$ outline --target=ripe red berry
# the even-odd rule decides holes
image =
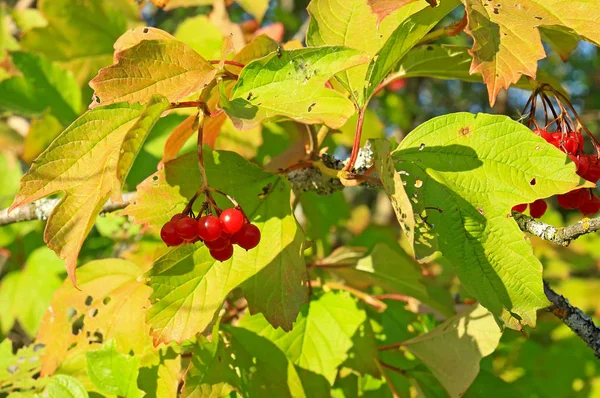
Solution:
[[[547,209],[547,203],[542,199],[538,199],[529,205],[530,209],[530,213],[531,217],[535,218],[539,218],[543,216]]]
[[[230,244],[221,250],[210,250],[211,255],[215,260],[223,262],[231,258],[233,254],[233,245]]]
[[[522,213],[523,212],[527,209],[527,204],[519,204],[512,207],[513,212],[514,211]]]
[[[168,221],[161,229],[160,236],[164,243],[168,246],[177,246],[183,243],[183,239],[178,235],[176,228],[176,222],[172,221]]]
[[[548,140],[547,141],[554,146],[560,149],[563,135],[561,132],[554,132],[550,134],[550,139]]]
[[[174,215],[171,219],[171,221],[177,221],[185,216],[181,213],[178,213]]]
[[[244,224],[244,217],[243,213],[239,210],[235,208],[224,209],[219,218],[223,231],[231,235],[235,234],[241,229]]]
[[[568,136],[564,138],[563,143],[563,147],[568,154],[573,154],[577,153],[579,147],[579,143],[575,137]]]
[[[579,132],[573,132],[572,135],[576,140],[578,144],[578,148],[579,150],[583,150],[585,144],[583,135]]]
[[[199,237],[206,242],[210,242],[215,240],[219,238],[222,234],[222,230],[221,225],[218,218],[212,215],[208,215],[202,217],[198,220],[197,231]]]
[[[590,199],[580,206],[579,209],[582,214],[586,216],[594,215],[600,211],[600,200],[597,196],[592,195]]]
[[[577,189],[561,195],[558,195],[557,198],[559,205],[565,209],[576,209],[580,207],[585,201],[589,199],[589,193],[584,189]]]
[[[537,128],[532,131],[535,133],[535,134],[543,138],[548,142],[550,142],[552,138],[550,134],[544,129]]]
[[[188,216],[184,216],[176,221],[176,230],[179,236],[183,239],[187,241],[191,241],[195,239],[198,235],[198,225],[196,220]]]
[[[578,157],[578,161],[577,174],[579,175],[583,178],[585,178],[585,176],[588,172],[589,171],[590,163],[589,155],[581,155]]]
[[[259,229],[255,225],[251,224],[244,224],[240,231],[235,235],[236,243],[241,247],[247,250],[249,250],[257,246],[260,241],[261,237],[261,233]]]
[[[589,181],[594,182],[600,180],[600,160],[594,155],[588,155],[589,167],[586,173],[582,173],[581,176],[585,179]]]
[[[229,245],[231,245],[230,240],[225,237],[222,236],[217,239],[213,241],[209,241],[205,242],[206,247],[210,249],[210,250],[219,251],[224,249]]]

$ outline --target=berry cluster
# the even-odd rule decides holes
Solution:
[[[583,154],[584,142],[584,137],[579,131],[561,132],[557,131],[551,133],[544,129],[540,128],[535,128],[533,132],[567,154],[576,165],[578,175],[587,180],[593,182],[600,180],[600,161],[596,155]],[[594,195],[590,189],[579,189],[557,196],[558,204],[565,209],[577,209],[583,214],[587,216],[595,214],[600,210],[600,199]],[[545,213],[547,206],[544,200],[539,199],[529,205],[530,211],[530,215],[535,218],[539,218]],[[521,204],[513,207],[512,210],[522,212],[526,210],[528,204]]]
[[[176,246],[186,243],[192,243],[203,241],[214,260],[225,261],[233,256],[233,245],[236,244],[246,250],[250,250],[258,245],[261,237],[260,230],[250,222],[241,210],[237,208],[228,208],[221,212],[219,217],[212,215],[205,215],[197,219],[181,213],[174,215],[161,229],[161,239],[169,246]]]

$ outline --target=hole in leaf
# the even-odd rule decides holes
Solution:
[[[111,300],[111,298],[107,296],[108,297],[105,297],[102,301],[104,305],[107,305]]]
[[[81,315],[72,323],[72,327],[71,331],[73,335],[78,335],[81,330],[83,329],[84,323],[84,317],[85,316]]]
[[[90,306],[92,304],[93,300],[92,296],[87,296],[85,300],[85,304],[86,306]]]

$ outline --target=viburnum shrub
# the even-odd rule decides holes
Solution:
[[[598,188],[600,168],[596,113],[600,27],[600,0],[78,0],[12,1],[0,5],[0,208],[0,279],[0,397],[99,398],[186,398],[525,397],[578,398],[599,393],[600,330],[592,317],[600,313],[597,284],[600,226]]]

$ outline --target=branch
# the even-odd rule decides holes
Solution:
[[[536,220],[531,217],[521,213],[513,212],[513,217],[522,231],[527,232],[558,245],[564,246],[568,246],[571,241],[583,235],[595,232],[600,230],[600,217],[590,219],[584,218],[577,223],[566,227],[556,227]]]
[[[9,215],[8,209],[0,210],[0,226],[4,226],[12,223],[36,220],[47,220],[54,208],[57,206],[61,199],[60,198],[50,199],[45,198],[36,201],[28,205],[14,209]],[[135,192],[128,192],[123,194],[123,203],[115,203],[108,201],[103,207],[100,214],[112,212],[125,208],[129,203]]]
[[[544,281],[544,291],[547,297],[553,304],[548,309],[566,325],[582,340],[594,351],[596,357],[600,359],[600,328],[594,324],[593,320],[577,307],[572,306],[566,298],[556,293],[549,285],[547,281]]]

